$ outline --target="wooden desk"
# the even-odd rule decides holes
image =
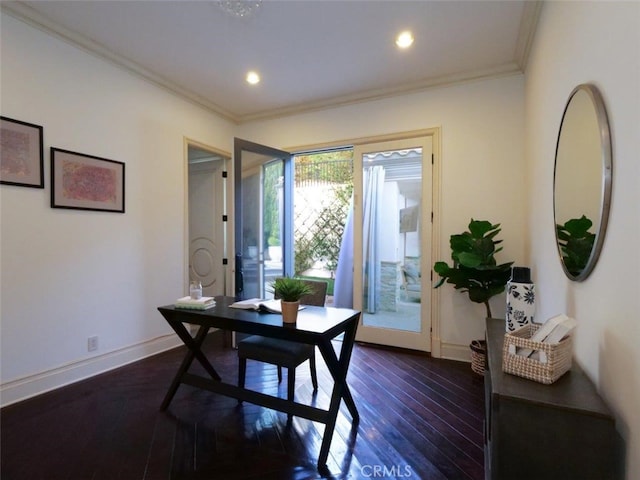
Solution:
[[[359,415],[348,386],[346,379],[360,313],[354,310],[307,306],[299,312],[296,324],[283,324],[281,315],[268,314],[228,307],[234,301],[234,297],[216,297],[216,307],[204,311],[177,309],[172,305],[157,308],[165,319],[189,349],[180,366],[161,405],[161,411],[167,408],[181,383],[201,388],[224,395],[229,396],[325,424],[325,428],[318,461],[318,467],[325,467],[341,400],[345,402],[355,425],[359,420]],[[218,374],[201,350],[201,346],[211,328],[233,331],[316,345],[321,353],[334,380],[334,384],[328,411],[221,382]],[[203,366],[211,378],[191,374],[187,371],[195,358]],[[339,358],[335,352],[331,340],[344,333]],[[199,329],[193,338],[187,330],[184,323],[199,325]]]
[[[614,416],[600,397],[591,381],[574,361],[572,369],[549,386],[502,372],[502,353],[505,329],[504,320],[486,319],[487,369],[485,373],[485,479],[552,480],[604,480],[614,478],[616,433]]]

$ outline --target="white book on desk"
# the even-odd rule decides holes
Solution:
[[[199,310],[205,310],[214,307],[216,304],[214,297],[202,297],[198,299],[193,299],[189,296],[188,296],[177,299],[174,305],[177,308]]]
[[[245,300],[238,301],[228,306],[232,308],[252,310],[268,313],[282,313],[281,302],[279,299],[266,300],[257,298],[252,298]],[[303,306],[299,306],[298,311],[304,308]]]

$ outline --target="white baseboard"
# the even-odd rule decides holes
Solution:
[[[468,345],[462,345],[454,344],[442,343],[440,349],[441,354],[441,358],[445,359],[461,361],[471,363],[471,354],[470,349]]]
[[[29,398],[85,379],[179,346],[183,344],[175,334],[169,334],[151,340],[62,366],[7,382],[0,385],[0,408]]]

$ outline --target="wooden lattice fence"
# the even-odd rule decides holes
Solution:
[[[335,271],[353,189],[352,172],[352,161],[338,160],[296,165],[296,177],[294,213],[295,273],[299,274],[311,268]]]

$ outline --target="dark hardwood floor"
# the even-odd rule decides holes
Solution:
[[[328,460],[327,471],[318,472],[316,465],[324,425],[295,417],[288,423],[286,414],[245,403],[238,405],[236,400],[182,385],[166,413],[158,410],[168,386],[185,353],[184,346],[0,410],[0,479],[5,480],[94,480],[237,479],[294,480],[324,478],[458,480],[483,478],[483,379],[472,372],[469,364],[437,359],[400,351],[355,345],[348,378],[362,420],[353,429],[347,408],[342,404]],[[314,397],[307,363],[298,368],[296,400],[327,408],[332,384],[322,358],[318,356],[319,390]],[[237,371],[236,351],[223,346],[222,334],[210,334],[203,348],[224,380],[235,382]],[[246,387],[286,397],[286,379],[278,386],[275,367],[248,361]],[[195,362],[191,371],[201,369]]]

